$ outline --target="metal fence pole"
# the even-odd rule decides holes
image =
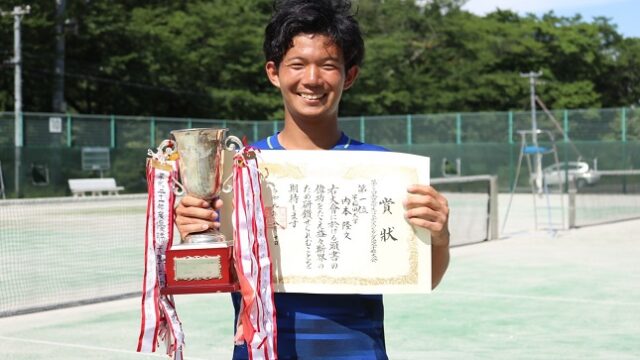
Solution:
[[[461,135],[462,129],[461,131],[462,121],[462,117],[460,113],[457,113],[456,116],[456,144],[461,144]]]
[[[365,118],[366,117],[362,116],[360,118],[360,139],[358,139],[362,142],[365,142]]]
[[[155,144],[156,133],[156,129],[155,118],[153,117],[151,117],[150,122],[150,147],[153,148],[154,148]]]
[[[258,121],[254,121],[253,124],[253,142],[259,141],[258,140]]]
[[[72,147],[72,118],[70,114],[67,114],[66,119],[67,140],[67,147]]]
[[[408,113],[407,118],[406,130],[407,134],[407,145],[411,146],[412,144],[412,115]]]
[[[626,107],[621,108],[621,138],[623,143],[627,141],[627,122],[626,111]]]
[[[513,133],[514,127],[513,120],[513,111],[509,111],[508,114],[508,140],[509,144],[513,144],[514,143],[513,138]]]
[[[116,130],[115,115],[111,115],[110,118],[110,146],[112,149],[116,147]]]
[[[568,158],[568,148],[570,139],[568,135],[569,127],[569,113],[566,108],[563,112],[563,156],[565,164],[568,164],[569,159]],[[565,181],[563,187],[563,192],[568,194],[569,190],[569,181]],[[569,179],[568,166],[565,166],[565,179]]]
[[[568,110],[565,109],[563,112],[563,127],[564,135],[563,133],[564,139],[564,141],[567,142],[569,141],[569,114]]]
[[[514,161],[513,156],[514,151],[513,130],[514,126],[513,121],[513,111],[508,111],[508,133],[509,155],[509,191],[512,192],[515,186],[514,181],[515,181],[514,176]]]
[[[621,113],[621,130],[622,152],[622,164],[623,168],[627,168],[628,158],[627,153],[627,124],[626,107],[623,107]],[[624,185],[626,191],[626,181]]]

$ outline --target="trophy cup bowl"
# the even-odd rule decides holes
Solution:
[[[211,203],[218,197],[222,188],[223,150],[231,150],[242,147],[241,141],[236,136],[226,136],[228,129],[196,128],[170,131],[176,143],[179,156],[179,166],[181,182],[177,185],[189,195],[199,198]],[[227,240],[219,230],[210,229],[202,232],[189,234],[183,239],[183,243],[219,243],[231,246],[231,240]]]

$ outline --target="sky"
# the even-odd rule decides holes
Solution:
[[[602,16],[610,18],[612,24],[616,24],[618,32],[626,37],[640,37],[640,0],[530,0],[526,1],[518,0],[468,0],[463,9],[479,15],[483,15],[498,8],[511,10],[520,14],[533,13],[537,15],[541,15],[549,11],[553,10],[556,15],[563,16],[572,16],[579,13],[586,21],[591,21],[593,17]]]

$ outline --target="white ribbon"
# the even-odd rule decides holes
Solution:
[[[174,181],[177,177],[177,166],[175,161],[164,161],[162,167],[153,165],[155,159],[147,161],[147,173],[148,193],[147,216],[145,240],[145,264],[142,299],[142,315],[141,328],[137,352],[154,352],[158,346],[158,339],[164,337],[167,341],[167,352],[175,359],[182,359],[182,351],[184,344],[184,334],[172,300],[165,295],[160,295],[160,288],[164,286],[165,272],[164,260],[166,249],[171,245],[174,225],[173,208],[175,197],[173,191]]]
[[[250,359],[277,359],[277,337],[276,316],[273,291],[271,261],[266,232],[267,227],[260,183],[260,174],[255,154],[251,149],[245,148],[236,155],[234,163],[234,212],[233,216],[236,266],[240,284],[242,297],[241,307],[238,319],[237,339],[246,341]]]

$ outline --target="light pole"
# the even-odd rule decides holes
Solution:
[[[66,111],[66,104],[64,98],[64,92],[65,52],[65,27],[66,23],[65,18],[66,4],[66,0],[56,0],[56,23],[55,27],[56,39],[55,51],[54,70],[53,95],[52,98],[52,111],[55,113],[61,113]]]
[[[14,163],[15,167],[15,181],[14,185],[16,197],[20,197],[20,190],[21,156],[23,144],[23,130],[22,101],[21,54],[21,23],[22,17],[30,12],[30,6],[15,6],[12,12],[0,12],[2,16],[11,15],[14,17],[14,57],[9,62],[14,65],[14,95],[15,103],[14,107],[15,125],[15,159]]]
[[[536,79],[542,75],[542,71],[536,72],[531,71],[528,73],[521,73],[520,76],[524,78],[529,78],[530,86],[530,93],[532,128],[532,140],[534,148],[536,149],[534,161],[535,173],[535,181],[536,189],[540,192],[542,189],[542,154],[539,150],[537,137],[538,133],[536,110],[536,95],[535,91]]]

